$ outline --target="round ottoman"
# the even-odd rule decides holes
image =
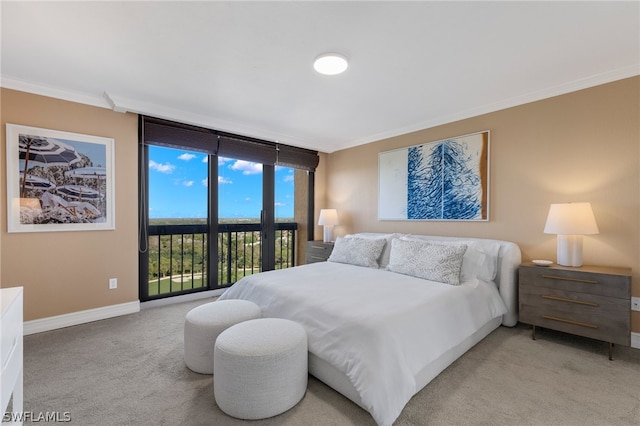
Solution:
[[[236,418],[253,420],[271,417],[282,413],[296,405],[303,397],[307,389],[308,370],[307,334],[303,327],[295,322],[284,319],[272,318],[262,318],[248,321],[235,325],[222,332],[216,341],[214,349],[214,392],[215,400],[221,410],[227,414]]]
[[[228,328],[243,321],[255,319],[262,316],[260,308],[253,302],[242,300],[225,300],[204,304],[189,311],[186,315],[184,329],[184,361],[188,368],[195,372],[203,374],[213,374],[213,350],[215,341],[219,334]]]

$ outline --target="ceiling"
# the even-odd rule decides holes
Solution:
[[[297,2],[1,2],[1,86],[123,111],[136,112],[327,152],[334,151],[640,74],[640,2],[359,2]],[[351,62],[345,73],[334,77],[317,74],[311,66],[315,57],[324,52],[340,52]]]

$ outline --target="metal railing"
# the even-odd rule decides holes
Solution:
[[[209,234],[207,224],[196,224],[192,225],[149,225],[148,230],[148,295],[149,299],[188,293],[208,289],[207,251]],[[245,276],[262,271],[261,246],[261,225],[257,223],[225,223],[218,225],[218,240],[217,244],[218,260],[216,267],[217,283],[212,289],[228,286]],[[297,226],[296,222],[281,222],[275,224],[275,269],[287,268],[295,265],[295,243]]]

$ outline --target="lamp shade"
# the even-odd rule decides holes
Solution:
[[[598,234],[599,231],[592,208],[590,203],[585,202],[579,203],[571,203],[551,204],[543,233],[551,234],[566,235],[583,235]]]
[[[338,217],[336,209],[321,209],[319,217],[318,225],[331,226],[338,225]]]

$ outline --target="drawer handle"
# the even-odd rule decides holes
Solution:
[[[580,279],[568,277],[562,277],[550,275],[542,275],[543,279],[544,278],[559,280],[571,281],[585,283],[594,284],[598,284],[598,281],[594,280],[590,280]]]
[[[316,249],[326,250],[327,248],[323,246],[311,246],[311,248]]]
[[[582,301],[565,298],[559,297],[554,296],[542,295],[542,298],[559,301],[572,303],[589,306],[596,307],[600,306],[599,305],[599,304],[591,302]]]
[[[544,315],[541,316],[545,319],[547,319],[562,322],[577,325],[595,329],[599,328],[597,327],[599,326],[592,324],[579,322],[571,320],[560,318]]]

